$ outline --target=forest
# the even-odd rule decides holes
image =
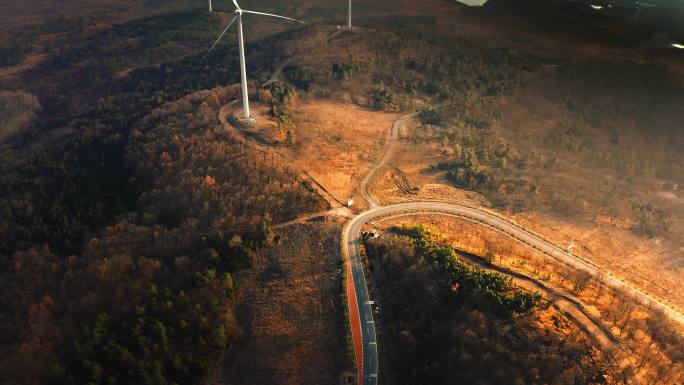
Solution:
[[[14,42],[10,43],[7,43],[0,46],[0,68],[4,67],[8,67],[16,65],[22,60],[23,56],[23,49],[19,45]]]
[[[132,125],[152,110],[195,90],[211,88],[237,78],[225,65],[213,71],[204,71],[205,67],[217,61],[217,57],[209,57],[203,62],[200,56],[191,55],[180,60],[133,69],[126,77],[119,79],[115,71],[123,69],[124,64],[116,64],[114,69],[103,68],[100,61],[93,60],[110,38],[109,34],[87,38],[67,48],[54,59],[26,72],[27,85],[33,95],[40,95],[41,119],[11,138],[16,150],[2,155],[0,166],[0,201],[4,210],[0,214],[1,254],[24,249],[36,242],[46,242],[54,249],[67,254],[78,249],[83,238],[90,230],[102,228],[117,215],[135,206],[135,197],[128,185],[134,171],[126,165],[124,154]],[[155,19],[155,27],[163,36],[172,32],[172,27],[199,18],[201,13],[191,11]],[[118,33],[133,37],[144,19],[118,26]],[[129,57],[120,53],[131,51],[129,46],[110,46],[105,54],[120,57]],[[155,28],[147,31],[154,35]],[[226,47],[219,47],[222,53]]]
[[[40,111],[41,107],[40,103],[36,97],[30,93],[19,91],[0,91],[0,141],[7,139],[20,133],[33,122],[33,120]]]
[[[538,294],[515,287],[507,276],[474,268],[460,258],[457,252],[421,225],[411,227],[394,228],[392,232],[380,238],[366,240],[365,245],[380,306],[380,324],[386,351],[386,383],[403,384],[431,383],[436,384],[470,383],[475,384],[605,384],[606,367],[597,351],[577,327]]]
[[[320,210],[325,205],[278,156],[257,150],[225,130],[217,120],[219,106],[236,97],[234,88],[191,93],[236,81],[234,44],[221,44],[210,57],[203,58],[207,42],[214,38],[218,19],[195,9],[139,19],[92,34],[65,21],[27,32],[29,42],[48,34],[61,33],[49,58],[23,73],[24,92],[0,94],[1,149],[0,156],[0,346],[0,382],[10,384],[191,384],[205,381],[241,329],[231,312],[236,288],[232,274],[251,267],[263,249],[273,245],[272,223],[289,220],[297,214]],[[23,52],[3,46],[3,65],[16,64]],[[277,98],[293,93],[287,86]],[[284,119],[288,111],[278,111]]]
[[[192,9],[121,23],[108,30],[85,33],[83,20],[56,19],[30,33],[61,34],[47,59],[22,74],[25,92],[0,92],[0,366],[0,382],[14,384],[122,384],[139,383],[194,384],[205,381],[241,330],[231,309],[237,288],[233,276],[249,268],[275,243],[272,226],[326,206],[281,158],[255,148],[221,126],[216,116],[222,104],[237,97],[236,87],[219,88],[237,81],[235,44],[222,42],[212,54],[204,58],[207,43],[213,39],[220,19]],[[677,190],[682,140],[676,130],[681,92],[658,67],[600,62],[564,62],[428,33],[431,17],[391,17],[364,20],[372,43],[311,63],[284,47],[317,29],[287,32],[250,42],[251,77],[261,83],[281,58],[295,56],[282,70],[286,83],[274,82],[258,95],[271,94],[271,113],[287,131],[287,145],[296,142],[296,125],[286,108],[298,95],[336,98],[377,110],[398,111],[420,110],[420,124],[407,140],[431,146],[441,158],[425,171],[443,175],[454,185],[484,193],[495,207],[517,212],[543,206],[561,215],[581,215],[598,206],[611,213],[628,211],[633,233],[651,237],[671,234],[677,222],[661,205],[638,196],[623,206],[624,184],[666,180],[671,191]],[[388,352],[388,383],[550,383],[601,383],[606,370],[600,357],[574,325],[537,294],[517,289],[506,276],[473,268],[421,226],[367,242],[375,286],[381,296],[383,332]],[[543,95],[564,113],[548,131],[531,138],[502,109],[511,98],[550,79],[558,85]],[[574,169],[576,164],[617,174],[620,183],[588,188],[591,177],[560,191],[551,176]],[[653,341],[681,361],[676,348],[681,342],[656,320],[648,319]],[[13,44],[0,47],[0,67],[19,63],[29,46]],[[610,89],[598,103],[568,83]],[[628,88],[630,78],[646,78],[643,95]],[[417,298],[409,307],[397,298]],[[659,128],[652,137],[645,133],[650,126]],[[428,102],[424,105],[413,104],[418,97]],[[321,46],[316,39],[302,42]]]
[[[684,141],[679,122],[684,118],[680,106],[684,91],[673,73],[665,66],[592,57],[579,60],[512,49],[436,32],[436,20],[428,16],[388,16],[360,20],[370,39],[362,39],[357,35],[340,35],[329,41],[335,51],[315,45],[320,35],[307,36],[300,31],[281,36],[280,44],[271,45],[277,56],[295,56],[289,62],[287,76],[304,93],[314,97],[354,103],[370,109],[400,112],[420,111],[421,125],[404,137],[433,159],[421,173],[431,173],[435,180],[446,179],[456,186],[481,192],[495,208],[515,213],[540,212],[562,219],[591,221],[598,215],[628,221],[633,234],[655,238],[680,239],[684,225],[677,214],[683,208],[664,198],[681,190],[683,161],[680,155]],[[298,41],[296,51],[283,42],[294,39]],[[300,52],[315,53],[316,61]],[[635,89],[633,80],[638,78],[640,86]]]
[[[423,107],[419,117],[421,124],[408,140],[432,146],[445,159],[432,165],[432,171],[442,172],[453,185],[482,192],[495,207],[512,211],[544,210],[560,217],[590,217],[596,213],[630,219],[634,234],[675,239],[682,235],[682,223],[671,214],[677,211],[670,202],[654,199],[654,194],[677,191],[683,180],[681,150],[684,140],[679,122],[684,118],[680,106],[684,90],[667,68],[657,65],[594,59],[573,60],[538,56],[456,40],[433,34],[416,22],[397,31],[395,39],[389,38],[380,43],[384,48],[378,63],[403,61],[404,67],[390,72],[382,73],[384,89],[398,100],[407,94],[432,96],[432,103]],[[603,178],[600,187],[592,182],[596,178]],[[634,88],[633,79],[639,79],[639,87]]]
[[[198,51],[214,33],[203,12],[186,11],[121,24],[110,31],[73,40],[51,59],[25,73],[28,94],[2,94],[1,119],[18,123],[7,135],[0,170],[0,265],[2,269],[0,302],[1,366],[0,382],[30,384],[201,383],[212,370],[240,329],[230,310],[235,289],[232,274],[250,267],[262,248],[273,244],[272,223],[289,220],[298,213],[321,210],[325,204],[280,159],[254,149],[221,126],[217,118],[219,105],[235,97],[235,88],[196,92],[237,79],[225,57],[232,46],[222,45],[205,60]],[[164,63],[146,62],[141,59],[161,46],[188,49],[190,54]],[[103,68],[101,54],[111,58]],[[139,39],[143,33],[155,39]]]
[[[298,213],[322,209],[323,202],[299,181],[296,174],[280,161],[257,153],[222,128],[217,119],[217,98],[224,99],[223,89],[192,94],[155,110],[135,125],[123,157],[134,175],[129,183],[135,188],[135,209],[119,214],[114,222],[89,237],[77,253],[61,256],[46,246],[36,246],[10,254],[2,277],[3,339],[3,367],[15,369],[2,375],[30,383],[49,381],[56,383],[195,383],[205,377],[228,345],[237,328],[229,310],[233,285],[231,273],[250,267],[260,248],[271,244],[273,237],[270,229],[273,221],[286,221]],[[51,372],[46,372],[45,362],[53,363]]]

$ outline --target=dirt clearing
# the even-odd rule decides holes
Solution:
[[[306,100],[299,105],[293,117],[297,125],[295,144],[289,147],[283,146],[282,151],[301,168],[306,170],[338,198],[344,201],[352,197],[358,201],[358,182],[381,155],[387,133],[391,128],[394,121],[398,118],[397,114],[369,111],[354,105],[328,101]]]
[[[218,384],[246,384],[250,385],[293,384],[336,384],[345,370],[353,369],[354,365],[346,339],[347,326],[345,316],[346,309],[343,303],[340,246],[341,225],[330,223],[290,225],[277,231],[277,245],[261,251],[257,257],[254,268],[237,274],[234,279],[238,294],[235,312],[239,323],[243,329],[241,335],[226,355],[224,364],[213,383]]]

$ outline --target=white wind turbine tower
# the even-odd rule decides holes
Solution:
[[[348,19],[347,28],[350,29],[352,28],[351,17],[352,16],[351,9],[351,0],[348,0]]]
[[[244,46],[243,28],[242,21],[242,14],[246,13],[267,16],[284,19],[297,22],[304,24],[304,22],[291,18],[273,14],[244,10],[240,8],[236,0],[233,0],[235,7],[234,15],[218,38],[213,44],[205,56],[209,54],[223,37],[231,26],[237,19],[237,33],[238,37],[239,53],[241,76],[241,85],[243,108],[243,115],[241,118],[247,122],[253,124],[254,120],[251,118],[249,106],[247,81]]]

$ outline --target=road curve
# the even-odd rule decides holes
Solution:
[[[375,325],[359,247],[361,229],[364,224],[380,218],[399,215],[417,215],[424,214],[456,216],[488,227],[516,241],[531,247],[558,261],[594,276],[602,276],[604,284],[614,289],[621,290],[646,307],[658,310],[679,324],[684,325],[684,315],[651,295],[624,282],[592,263],[555,245],[539,236],[507,219],[477,208],[463,205],[431,201],[402,203],[383,207],[369,191],[369,186],[380,171],[391,158],[400,126],[417,115],[415,113],[403,116],[395,122],[388,136],[389,143],[379,163],[373,167],[361,182],[361,193],[368,204],[369,210],[361,213],[346,224],[342,236],[343,255],[347,266],[347,296],[350,318],[350,324],[356,357],[358,374],[358,384],[376,385],[379,371]]]
[[[370,185],[381,169],[383,169],[391,158],[393,153],[401,126],[419,114],[417,113],[412,113],[407,115],[402,116],[394,122],[392,129],[388,132],[386,140],[388,144],[380,160],[368,173],[361,182],[361,195],[368,204],[369,208],[372,209],[382,206],[372,195],[369,190]]]
[[[342,239],[342,251],[346,261],[346,284],[350,326],[357,364],[357,384],[377,384],[378,365],[377,342],[372,307],[365,278],[360,250],[360,229],[367,221],[359,220],[363,214],[348,222],[343,232]]]
[[[359,235],[361,227],[365,222],[356,221],[363,213],[347,223],[342,236],[342,250],[346,268],[345,274],[347,301],[351,334],[357,366],[357,384],[377,384],[378,366],[377,344],[372,307],[363,269],[363,265],[359,249],[360,240]],[[392,155],[401,126],[418,114],[417,112],[402,116],[394,122],[392,128],[388,133],[386,139],[387,146],[380,160],[361,181],[361,194],[371,210],[379,208],[380,204],[371,194],[368,187],[379,172],[387,163]]]
[[[621,290],[645,306],[659,310],[668,316],[674,321],[684,325],[684,315],[648,294],[609,274],[605,273],[597,266],[557,246],[520,226],[511,222],[506,219],[476,208],[462,205],[439,202],[409,202],[369,210],[355,217],[348,228],[359,229],[363,224],[375,219],[382,217],[400,214],[442,214],[456,216],[491,228],[519,242],[535,249],[558,261],[566,264],[576,269],[587,272],[595,276],[604,273],[603,279],[606,284],[614,289]]]

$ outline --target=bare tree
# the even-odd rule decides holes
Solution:
[[[583,270],[579,270],[574,274],[573,281],[573,290],[576,294],[580,294],[588,287],[592,280],[592,275],[588,272]]]
[[[594,293],[595,295],[594,300],[598,300],[603,294],[605,291],[604,273],[601,271],[597,277],[594,282]]]

